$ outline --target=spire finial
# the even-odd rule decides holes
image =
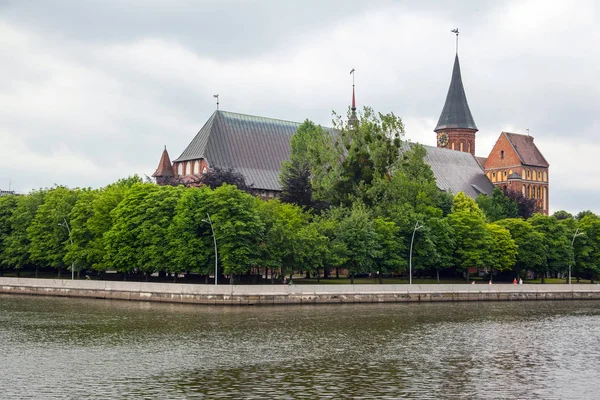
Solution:
[[[216,94],[212,96],[217,99],[216,101],[217,109],[218,112],[219,108],[219,94]]]
[[[459,29],[457,28],[451,30],[452,33],[455,33],[456,37],[456,54],[458,54],[458,45],[459,33]]]
[[[166,152],[167,147],[168,146],[164,145],[164,149]]]
[[[354,68],[350,71],[350,75],[351,74],[353,79],[353,83],[352,88],[353,86],[352,97],[352,104],[351,108],[354,113],[356,109],[355,98],[355,85],[354,76],[355,70]]]

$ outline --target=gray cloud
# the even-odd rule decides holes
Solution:
[[[381,111],[393,111],[405,119],[409,139],[434,145],[434,127],[446,96],[454,57],[454,39],[449,30],[458,26],[461,31],[460,54],[463,77],[471,109],[480,130],[477,143],[478,155],[487,156],[501,130],[523,132],[528,128],[551,165],[551,209],[579,210],[590,208],[600,213],[600,188],[600,174],[593,160],[600,148],[595,139],[600,123],[600,85],[596,77],[600,51],[595,44],[600,40],[599,11],[594,2],[561,3],[538,0],[504,2],[458,1],[453,3],[429,1],[340,1],[291,3],[278,1],[85,1],[8,1],[0,4],[0,75],[10,78],[0,80],[0,146],[6,153],[0,162],[0,188],[6,188],[9,178],[20,192],[57,183],[73,186],[100,186],[132,173],[152,174],[164,144],[176,158],[214,110],[213,93],[220,93],[222,107],[226,110],[298,121],[308,118],[327,126],[331,121],[331,109],[344,113],[350,98],[349,68],[356,68],[357,101]]]

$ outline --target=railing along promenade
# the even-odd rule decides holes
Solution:
[[[215,305],[254,305],[301,304],[377,303],[430,302],[473,301],[555,300],[583,300],[600,299],[600,285],[594,284],[495,284],[491,285],[487,284],[362,284],[358,285],[340,284],[306,285],[219,285],[160,283],[84,280],[70,280],[0,277],[0,293],[12,294],[58,296],[71,297],[166,302]]]

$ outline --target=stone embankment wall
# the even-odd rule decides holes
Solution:
[[[497,301],[518,300],[561,300],[600,299],[600,285],[578,284],[570,286],[565,284],[528,285],[498,284],[455,285],[449,284],[409,285],[404,284],[364,285],[209,285],[130,282],[17,278],[0,278],[0,293],[129,300],[218,305],[254,305],[299,304],[368,303],[399,302]]]

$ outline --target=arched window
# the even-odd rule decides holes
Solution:
[[[523,185],[522,190],[523,196],[526,196],[527,192],[526,191],[526,187],[527,186]]]
[[[545,170],[543,173],[543,181],[546,182],[547,182],[547,173]]]
[[[460,151],[463,151],[463,142],[460,142]]]
[[[537,190],[537,198],[541,198],[541,189],[538,185]]]
[[[504,159],[504,150],[501,150],[500,154],[500,158],[503,159]]]
[[[178,163],[178,175],[182,176],[183,174],[183,163]]]
[[[455,143],[451,143],[451,149],[454,150],[455,150]]]
[[[468,146],[468,151],[470,154],[471,150],[471,144],[469,141]]]

